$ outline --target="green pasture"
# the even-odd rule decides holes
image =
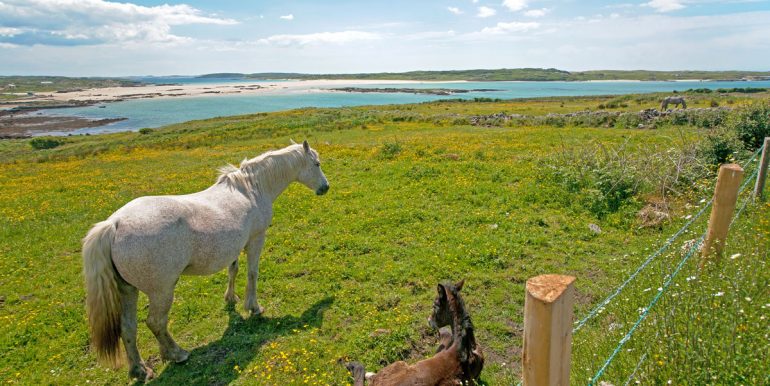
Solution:
[[[139,350],[158,375],[152,384],[180,385],[258,384],[262,385],[347,384],[350,380],[341,362],[358,359],[372,372],[395,360],[417,361],[433,354],[438,342],[426,322],[438,281],[466,279],[463,293],[487,360],[481,379],[489,385],[514,385],[519,379],[525,280],[547,272],[577,276],[576,316],[580,318],[607,295],[697,210],[713,185],[713,168],[666,198],[671,218],[653,226],[642,226],[638,211],[659,198],[654,189],[640,189],[611,209],[597,212],[585,204],[596,201],[594,188],[569,186],[559,174],[559,155],[573,149],[621,149],[633,161],[698,145],[712,130],[689,125],[666,125],[653,129],[535,125],[470,126],[463,120],[471,115],[501,112],[538,115],[594,109],[617,97],[594,97],[490,102],[439,102],[411,105],[301,110],[196,121],[140,133],[67,137],[54,149],[34,151],[27,140],[0,141],[0,379],[8,384],[129,384],[126,367],[116,370],[99,366],[89,348],[84,302],[80,240],[92,224],[102,220],[133,198],[146,195],[181,194],[202,190],[215,182],[217,168],[306,138],[320,154],[331,189],[322,198],[296,183],[275,202],[275,214],[261,259],[258,298],[266,310],[262,317],[247,319],[241,305],[225,307],[226,271],[207,277],[183,277],[177,284],[169,329],[181,346],[192,351],[186,364],[161,363],[156,342],[144,324],[146,298],[139,297]],[[741,254],[698,274],[692,261],[677,279],[676,297],[667,298],[629,344],[630,354],[621,356],[603,379],[621,384],[633,370],[642,352],[649,354],[637,373],[644,384],[701,384],[766,383],[769,309],[767,255],[770,207],[760,202],[749,205],[736,225],[727,255]],[[661,257],[619,301],[574,336],[573,383],[580,384],[598,369],[651,296],[681,255],[673,252]],[[694,95],[691,105],[705,107],[716,99],[719,105],[742,106],[748,98],[767,99],[767,93],[752,95]],[[634,111],[658,104],[656,95],[623,96],[616,109]],[[236,290],[242,298],[247,276],[241,270]],[[743,162],[750,152],[738,151],[731,156]],[[704,346],[711,355],[687,354]],[[724,291],[715,307],[712,294]],[[683,235],[682,242],[700,234]]]

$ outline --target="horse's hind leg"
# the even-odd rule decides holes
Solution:
[[[237,275],[238,269],[238,261],[236,257],[236,260],[229,266],[228,273],[229,278],[228,285],[225,295],[225,299],[227,303],[237,303],[239,299],[235,292],[235,280]]]
[[[154,375],[151,369],[144,364],[138,351],[137,344],[137,308],[138,290],[133,286],[118,278],[118,285],[121,301],[122,308],[121,317],[121,336],[127,355],[129,362],[129,376],[142,381],[152,378]]]
[[[149,299],[149,311],[146,323],[157,339],[160,347],[161,357],[165,360],[170,360],[176,362],[184,362],[189,357],[189,353],[178,346],[171,336],[167,329],[168,321],[168,314],[173,302],[173,286],[171,288],[153,293],[148,295]]]

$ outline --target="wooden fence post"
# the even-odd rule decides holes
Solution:
[[[574,283],[575,277],[549,274],[537,276],[528,280],[526,284],[526,294],[524,312],[524,329],[522,362],[523,380],[523,385],[534,386],[569,385],[571,354],[571,339],[573,323]]]
[[[737,201],[738,189],[744,173],[742,168],[736,164],[725,164],[720,167],[714,195],[713,204],[708,226],[707,234],[702,249],[702,257],[700,265],[702,267],[709,256],[721,257],[724,245]]]
[[[770,137],[765,137],[764,142],[764,147],[761,155],[758,174],[754,190],[754,197],[761,200],[763,195],[763,189],[765,184],[768,167],[768,163],[770,163],[770,157],[768,148],[770,147]]]

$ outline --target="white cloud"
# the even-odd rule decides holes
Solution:
[[[658,12],[669,12],[685,8],[685,7],[680,0],[653,0],[642,5],[653,8]]]
[[[459,8],[455,7],[447,7],[448,11],[456,15],[459,15],[463,13]]]
[[[494,27],[487,27],[483,29],[480,33],[484,35],[499,35],[508,34],[516,32],[525,32],[530,30],[539,28],[540,24],[536,22],[510,22],[508,23],[500,22]]]
[[[15,26],[13,36],[8,39],[5,33],[6,43],[29,45],[39,44],[60,45],[84,45],[117,42],[137,41],[142,42],[174,42],[185,41],[190,39],[171,34],[171,26],[198,24],[228,25],[237,24],[236,20],[205,15],[197,9],[185,4],[146,7],[130,3],[120,3],[101,0],[3,0],[0,4],[0,24],[11,24]]]
[[[510,11],[515,12],[523,9],[527,7],[527,0],[504,0],[502,4],[504,6],[510,10]]]
[[[534,9],[524,12],[524,15],[528,17],[536,18],[545,16],[551,10],[548,8],[542,8],[540,9]]]
[[[287,14],[289,15],[284,15],[280,16],[280,19],[292,21],[291,20],[295,19],[294,18],[293,14]]]
[[[0,36],[9,37],[11,37],[19,34],[23,31],[17,28],[4,27],[0,27]]]
[[[343,44],[358,41],[368,41],[382,39],[381,35],[375,33],[359,31],[343,31],[341,32],[325,32],[306,34],[293,34],[275,35],[258,40],[259,43],[283,46],[298,45],[304,45],[324,43],[329,44]]]
[[[485,18],[493,16],[496,14],[496,10],[492,8],[484,6],[482,6],[478,8],[478,12],[476,16],[481,18]]]
[[[447,31],[430,31],[415,33],[407,35],[400,36],[399,38],[403,38],[407,40],[432,40],[450,38],[456,36],[456,32],[453,30],[449,30]]]

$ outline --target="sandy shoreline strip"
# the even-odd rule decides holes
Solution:
[[[73,102],[84,102],[89,103],[112,102],[134,99],[158,98],[198,97],[205,96],[228,95],[280,94],[295,92],[308,91],[315,89],[334,88],[339,86],[383,84],[426,84],[435,82],[392,80],[322,80],[276,81],[245,80],[242,82],[222,84],[223,83],[148,85],[125,87],[113,87],[76,90],[65,90],[53,92],[38,92],[4,106],[5,109],[31,104]]]

